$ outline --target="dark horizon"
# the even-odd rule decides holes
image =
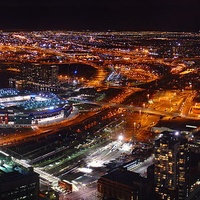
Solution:
[[[61,0],[57,2],[49,1],[43,1],[39,3],[36,1],[33,2],[21,1],[17,4],[16,2],[11,4],[4,2],[0,3],[1,8],[0,17],[0,29],[3,30],[47,30],[55,30],[80,31],[84,30],[97,31],[105,31],[109,30],[122,31],[183,31],[187,32],[192,31],[196,32],[200,30],[200,13],[198,7],[195,2],[188,4],[186,0],[179,4],[179,1],[164,3],[160,3],[157,1],[153,1],[145,2],[148,0],[139,1],[134,3],[129,0],[123,2],[119,0],[115,2],[111,0],[108,2],[102,1],[93,2],[89,0],[83,1],[78,0],[68,3]],[[12,3],[12,0],[8,1]]]

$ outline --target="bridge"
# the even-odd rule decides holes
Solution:
[[[156,110],[153,108],[141,107],[129,105],[122,104],[116,103],[98,102],[88,101],[80,100],[82,101],[77,101],[77,103],[85,104],[89,104],[98,105],[102,107],[108,107],[106,108],[112,107],[121,108],[127,110],[129,110],[135,112],[139,112],[149,114],[162,116],[177,117],[186,118],[184,119],[200,120],[200,118],[198,117],[188,115],[184,115],[179,112],[175,112],[163,111]]]

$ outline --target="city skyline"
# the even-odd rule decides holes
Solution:
[[[0,198],[15,196],[17,190],[19,198],[29,200],[30,196],[51,196],[53,200],[64,199],[76,200],[82,198],[94,200],[99,200],[113,198],[129,200],[141,199],[168,200],[192,199],[194,195],[200,196],[200,161],[199,156],[200,136],[200,14],[197,0],[171,0],[167,1],[153,0],[98,0],[76,0],[72,1],[64,0],[17,0],[2,0],[0,4],[0,128],[0,181],[5,180],[3,175],[12,177],[12,173],[17,173],[21,180],[20,191],[17,184],[13,187],[11,193],[9,184],[13,184],[11,179],[6,188],[0,194]],[[35,173],[36,180],[27,185],[23,183],[26,179],[23,168]],[[35,193],[30,193],[31,188]],[[24,190],[28,191],[25,195]]]

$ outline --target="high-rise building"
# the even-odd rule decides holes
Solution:
[[[21,75],[23,80],[35,83],[51,85],[54,84],[56,84],[58,80],[58,75],[59,67],[55,65],[51,66],[47,65],[34,64],[31,65],[27,64],[22,67],[22,71]]]
[[[188,195],[189,191],[189,159],[190,157],[187,139],[182,136],[178,133],[163,132],[161,137],[155,141],[155,161],[154,180],[156,199],[171,200],[185,200]]]

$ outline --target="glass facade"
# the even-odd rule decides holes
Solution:
[[[155,187],[155,191],[157,199],[170,200],[184,200],[188,196],[189,180],[189,152],[187,140],[181,136],[174,135],[173,133],[164,132],[162,137],[155,141],[155,169],[154,173],[155,183],[154,182]]]

